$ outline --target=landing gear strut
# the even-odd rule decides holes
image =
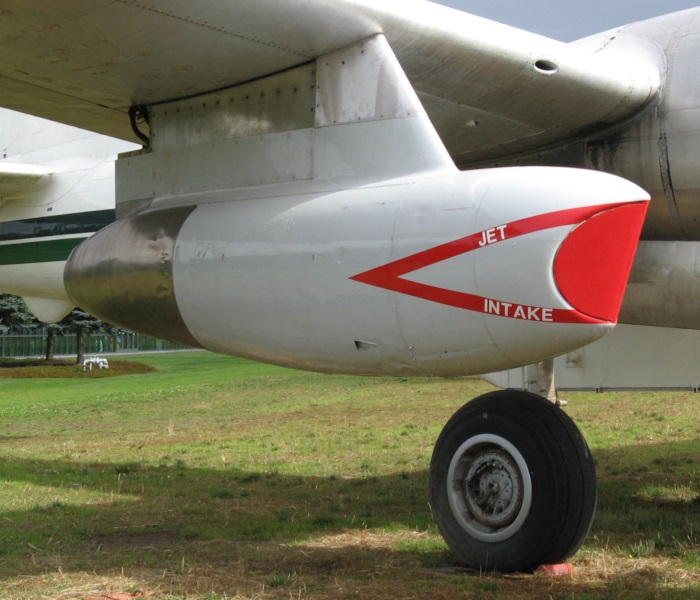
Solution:
[[[431,462],[430,485],[434,518],[444,538],[462,563],[469,567],[507,572],[532,570],[541,565],[561,562],[573,555],[583,542],[590,528],[596,505],[596,479],[594,465],[587,445],[576,425],[560,408],[539,396],[524,391],[502,390],[480,396],[460,409],[447,423],[436,444]]]

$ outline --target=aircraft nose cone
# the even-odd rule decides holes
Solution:
[[[622,206],[601,212],[586,220],[570,233],[560,247],[554,262],[554,274],[557,286],[563,297],[578,311],[592,317],[613,323],[617,321],[648,203],[640,202]]]

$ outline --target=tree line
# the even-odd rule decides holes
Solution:
[[[84,360],[84,336],[99,333],[113,334],[117,332],[117,328],[102,321],[77,308],[58,323],[46,324],[38,320],[31,312],[21,297],[5,294],[0,294],[0,335],[21,330],[28,330],[45,329],[47,334],[45,358],[47,361],[54,360],[55,342],[56,337],[72,334],[76,335],[77,356],[76,363],[81,364]]]

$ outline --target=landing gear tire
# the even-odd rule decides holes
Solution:
[[[434,518],[441,533],[462,564],[472,568],[505,572],[533,570],[541,565],[563,562],[577,551],[587,535],[595,513],[597,490],[595,469],[587,444],[573,421],[557,406],[541,397],[523,391],[505,390],[485,394],[465,405],[446,424],[435,446],[430,469],[430,491]]]

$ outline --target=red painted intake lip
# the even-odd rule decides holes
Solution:
[[[493,227],[447,243],[408,256],[351,277],[355,281],[448,306],[499,317],[557,323],[599,324],[616,322],[621,302],[648,202],[642,201],[629,204],[615,204],[580,207],[536,215]],[[409,273],[456,256],[479,250],[482,246],[502,242],[532,233],[552,228],[579,224],[560,245],[553,268],[558,290],[574,309],[553,308],[523,305],[511,299],[496,299],[424,284],[403,277]],[[588,283],[581,287],[584,278]]]
[[[560,293],[575,310],[591,317],[616,324],[648,205],[648,202],[639,202],[610,209],[592,216],[573,230],[561,245],[554,262],[554,277]]]

